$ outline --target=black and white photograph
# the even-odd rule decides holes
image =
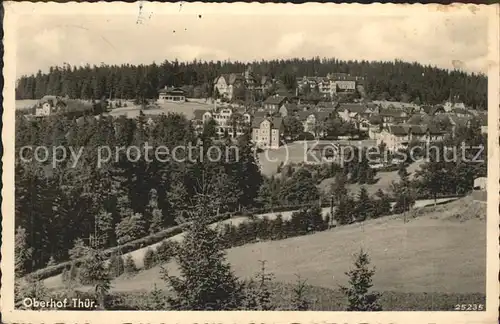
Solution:
[[[430,6],[293,4],[111,3],[10,3],[6,7],[4,124],[2,274],[2,305],[19,319],[28,311],[39,311],[40,317],[74,313],[98,321],[148,321],[141,311],[170,311],[168,317],[183,311],[213,311],[211,317],[230,311],[257,311],[262,322],[269,313],[280,322],[330,318],[340,311],[346,323],[397,312],[420,311],[420,320],[429,324],[435,311],[442,317],[432,323],[495,322],[498,306],[498,205],[499,180],[498,157],[499,118],[498,57],[498,5]],[[243,316],[220,321],[244,323],[252,318]],[[282,311],[299,311],[297,318]]]

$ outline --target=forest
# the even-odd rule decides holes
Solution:
[[[400,61],[344,61],[333,58],[315,58],[308,59],[288,59],[265,61],[256,61],[251,63],[223,61],[211,62],[196,61],[188,62],[180,62],[176,60],[148,64],[134,65],[129,64],[92,66],[88,65],[78,67],[65,64],[61,66],[51,67],[46,74],[39,70],[36,74],[23,76],[18,80],[16,91],[16,99],[39,99],[45,95],[57,95],[77,99],[100,99],[104,98],[119,99],[148,99],[157,98],[158,90],[166,86],[187,87],[190,97],[212,97],[214,79],[222,73],[244,73],[250,64],[257,82],[263,76],[271,77],[281,83],[291,91],[298,85],[293,80],[305,76],[325,76],[329,73],[348,73],[354,76],[365,77],[364,86],[367,97],[373,100],[394,100],[419,104],[440,104],[452,97],[457,97],[467,105],[476,109],[487,109],[487,77],[483,74],[470,74],[456,70],[452,71],[418,63],[411,63]]]

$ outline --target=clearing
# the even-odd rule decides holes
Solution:
[[[194,118],[194,111],[199,109],[204,110],[209,110],[213,108],[213,105],[197,102],[185,102],[183,103],[158,103],[158,107],[145,109],[143,111],[145,115],[155,115],[171,113],[175,113],[184,114],[188,120]],[[138,116],[141,110],[141,107],[133,104],[133,102],[127,102],[127,107],[116,108],[110,111],[110,115],[115,116],[125,115],[129,118],[134,118]]]

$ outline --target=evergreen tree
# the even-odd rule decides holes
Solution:
[[[363,186],[360,190],[356,204],[356,220],[359,222],[363,221],[373,216],[374,208],[373,203],[369,197],[367,189]]]
[[[180,245],[176,258],[180,268],[181,277],[170,276],[163,268],[163,279],[173,288],[174,296],[167,298],[171,307],[176,310],[230,310],[240,308],[243,300],[242,285],[234,275],[226,261],[220,238],[216,232],[208,227],[206,221],[213,207],[210,207],[210,197],[199,195],[191,216],[193,220]]]
[[[121,222],[117,224],[115,229],[117,238],[119,244],[123,244],[130,241],[143,237],[146,233],[146,224],[141,214],[137,213],[134,215],[123,218]]]
[[[348,192],[346,187],[347,179],[344,173],[342,172],[338,172],[335,178],[335,182],[331,185],[331,189],[330,190],[334,203],[337,205],[346,197]]]
[[[415,191],[409,178],[409,174],[407,171],[405,166],[403,166],[399,169],[398,174],[400,177],[400,181],[397,183],[392,182],[392,189],[393,195],[396,201],[393,208],[395,213],[400,213],[408,211],[412,207],[415,202]]]
[[[272,310],[276,307],[272,303],[271,299],[272,295],[269,287],[274,277],[271,273],[266,273],[265,262],[267,261],[260,261],[261,265],[261,269],[260,270],[255,277],[256,278],[249,281],[246,287],[246,294],[243,308],[246,310],[258,310],[265,311]]]
[[[377,198],[374,203],[375,208],[373,216],[374,217],[376,218],[385,215],[389,215],[391,211],[391,204],[388,196],[380,189],[378,189],[375,195]]]
[[[119,253],[114,253],[111,257],[109,261],[109,268],[110,276],[113,278],[119,277],[121,275],[125,272],[125,263],[121,255],[117,254]]]
[[[167,199],[173,211],[175,216],[175,220],[178,224],[182,224],[186,221],[188,216],[187,213],[187,204],[189,200],[187,191],[186,187],[183,183],[179,182],[180,183],[174,183],[170,191],[167,192]]]
[[[143,261],[144,269],[148,269],[152,268],[155,264],[155,251],[154,251],[150,248],[148,248],[145,253],[143,259]]]
[[[132,274],[136,272],[137,270],[136,264],[135,263],[131,255],[129,254],[125,257],[124,272],[128,274]]]
[[[104,254],[100,251],[96,250],[92,250],[90,254],[85,258],[80,268],[80,281],[84,284],[90,284],[95,285],[95,289],[96,299],[98,301],[100,309],[105,309],[105,299],[111,287],[110,279],[110,274],[109,270],[105,265],[105,258]]]
[[[111,240],[114,238],[113,217],[112,213],[106,212],[105,210],[101,210],[97,216],[95,221],[97,222],[97,227],[101,241],[104,246],[108,246],[111,244]]]
[[[342,199],[339,202],[334,211],[334,215],[333,216],[337,223],[337,224],[342,225],[349,224],[355,221],[355,203],[354,201],[351,197],[347,196]]]
[[[47,267],[50,267],[55,265],[56,263],[56,262],[53,256],[52,255],[49,259],[49,261],[47,263]]]
[[[147,309],[150,310],[165,310],[167,306],[164,293],[162,290],[158,288],[156,284],[154,284],[154,289],[150,292],[147,304]]]
[[[16,228],[15,241],[15,273],[16,277],[22,277],[25,273],[26,267],[26,263],[30,260],[32,252],[31,253],[32,249],[28,247],[26,239],[26,232],[24,228],[20,227]]]
[[[301,281],[300,276],[297,276],[297,282],[293,289],[292,302],[292,310],[298,311],[302,311],[309,310],[310,306],[310,304],[306,297],[306,280]]]
[[[369,269],[370,260],[368,254],[361,250],[357,256],[354,265],[356,266],[345,274],[349,277],[349,287],[341,287],[341,291],[344,293],[348,300],[348,304],[347,311],[382,311],[381,307],[378,302],[380,295],[377,293],[369,292],[369,289],[373,286],[372,279],[375,273],[375,269]]]
[[[158,208],[158,199],[157,192],[154,188],[150,192],[150,199],[148,205],[146,209],[147,218],[146,218],[149,224],[149,233],[155,233],[161,231],[164,227],[164,222],[163,215],[162,211]]]
[[[71,260],[75,260],[88,255],[91,251],[90,247],[86,245],[82,239],[78,238],[74,242],[73,248],[69,250],[69,255]]]

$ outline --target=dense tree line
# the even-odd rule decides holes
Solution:
[[[165,86],[190,86],[188,94],[197,97],[213,97],[213,82],[217,76],[224,73],[243,73],[248,64],[241,62],[218,61],[205,62],[197,61],[189,62],[165,61],[160,64],[153,63],[148,65],[107,65],[78,67],[66,65],[59,67],[51,67],[47,74],[39,71],[35,75],[24,76],[19,79],[16,91],[16,99],[38,99],[47,94],[67,96],[71,98],[88,99],[114,98],[125,99],[157,98],[157,91]],[[408,63],[397,60],[390,62],[348,61],[334,59],[322,59],[318,58],[308,59],[292,59],[250,62],[257,82],[261,76],[267,76],[281,81],[286,88],[293,89],[297,86],[295,78],[305,76],[325,76],[329,73],[348,73],[354,76],[364,77],[364,94],[372,99],[388,99],[433,104],[441,103],[449,98],[458,96],[466,105],[485,110],[487,106],[487,77],[482,74],[469,74],[455,70],[451,71],[417,63]]]
[[[195,192],[208,191],[216,193],[213,199],[219,213],[252,206],[261,182],[259,167],[254,159],[248,134],[240,137],[236,143],[228,141],[212,142],[209,138],[199,142],[189,121],[179,114],[160,115],[153,124],[148,124],[143,114],[135,119],[103,117],[98,118],[88,117],[75,120],[58,117],[30,120],[18,115],[16,122],[16,142],[15,191],[16,225],[29,253],[29,257],[24,257],[21,266],[26,272],[45,267],[50,260],[58,262],[68,259],[69,249],[80,244],[102,248],[123,244],[143,236],[186,221],[185,213]],[[194,145],[192,160],[160,160],[151,155],[155,151],[142,149],[147,142],[151,147],[166,146],[171,153],[174,147]],[[46,162],[27,162],[20,159],[21,148],[26,146],[43,146],[48,148],[49,155]],[[109,147],[113,157],[106,163],[98,166],[98,152],[101,147]],[[224,154],[220,160],[210,160],[205,156],[210,146],[218,147]],[[70,148],[76,153],[81,150],[81,157],[76,162],[70,158]],[[125,150],[118,152],[117,147],[137,147],[127,156]],[[68,159],[63,159],[62,147],[66,149]],[[58,158],[62,161],[53,167],[53,158]],[[58,152],[52,153],[55,146],[60,148]],[[234,154],[237,147],[238,160]]]

